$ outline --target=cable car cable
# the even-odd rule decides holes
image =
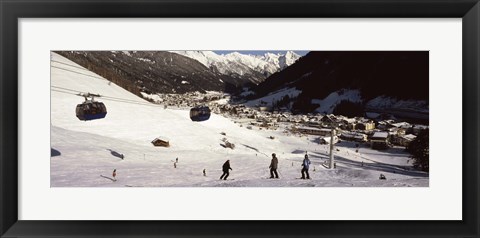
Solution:
[[[67,69],[60,67],[54,66],[50,66],[53,68],[55,68],[67,71],[74,73],[75,73],[86,76],[90,77],[104,80],[109,81],[106,79],[101,77],[93,76],[95,75],[90,75],[78,72],[68,69]],[[91,72],[90,70],[89,72]]]
[[[144,103],[137,101],[130,100],[118,98],[105,96],[99,96],[103,98],[103,100],[119,102],[124,103],[134,104],[146,106],[160,107],[162,106],[154,104],[148,103]],[[68,92],[63,91],[55,89],[52,89],[52,91],[68,94],[72,95],[79,96],[79,94]],[[71,91],[73,91],[72,89]],[[80,91],[79,93],[81,93]]]

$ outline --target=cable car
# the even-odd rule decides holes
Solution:
[[[191,107],[190,113],[190,117],[192,121],[204,121],[209,119],[210,117],[211,111],[208,106],[200,106],[192,108]]]
[[[85,97],[85,101],[82,103],[77,105],[76,108],[76,116],[81,120],[86,121],[105,118],[107,111],[106,106],[101,102],[95,101],[93,97],[95,96],[99,96],[100,95],[84,94],[86,95],[81,95]],[[90,101],[87,97],[91,97]]]

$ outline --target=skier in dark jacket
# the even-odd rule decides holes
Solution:
[[[223,173],[221,177],[219,178],[222,179],[226,180],[229,175],[229,170],[234,170],[230,167],[230,163],[228,159],[223,165]]]
[[[271,163],[269,167],[270,169],[270,173],[271,177],[269,178],[274,178],[274,174],[275,174],[275,178],[279,178],[277,171],[278,165],[278,160],[275,153],[274,154],[273,152],[272,157]]]
[[[309,155],[305,154],[305,157],[302,163],[302,167],[303,167],[301,171],[302,175],[301,179],[305,179],[305,175],[306,173],[306,178],[309,179],[310,179],[309,173],[308,172],[310,163],[311,163],[309,159],[308,160],[308,156]]]

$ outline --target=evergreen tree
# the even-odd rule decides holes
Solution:
[[[413,164],[415,168],[418,168],[424,171],[429,171],[429,131],[427,128],[426,130],[422,130],[414,140],[408,145],[407,150],[407,151],[411,153],[414,160]]]

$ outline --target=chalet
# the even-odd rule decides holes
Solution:
[[[289,121],[289,117],[287,115],[283,114],[279,114],[277,117],[277,122],[287,122]]]
[[[408,135],[403,135],[399,136],[399,135],[393,137],[392,139],[392,143],[394,143],[394,144],[407,147],[416,137],[417,136],[410,134],[406,134]]]
[[[366,134],[351,132],[343,132],[340,134],[340,138],[346,140],[350,141],[363,142],[367,141],[367,136]]]
[[[265,111],[269,111],[272,109],[270,107],[264,106],[260,106],[259,109],[259,111],[263,112]]]
[[[406,122],[400,122],[396,123],[391,123],[391,126],[398,128],[408,129],[412,127],[412,125]]]
[[[390,125],[392,124],[393,120],[382,120],[384,121],[379,121],[376,126],[377,128],[382,130],[386,130],[394,126]]]
[[[375,132],[370,139],[372,149],[385,149],[389,148],[389,133],[387,132],[381,131],[383,132]]]
[[[338,125],[338,124],[335,117],[332,115],[326,115],[320,119],[320,122],[324,125],[330,127],[337,127]]]
[[[338,123],[340,128],[344,130],[355,130],[356,128],[356,119],[352,118],[342,117],[344,116],[340,116],[337,118],[339,123]]]
[[[362,130],[366,131],[375,129],[375,123],[372,121],[364,121],[356,124],[356,129],[358,130]]]
[[[402,136],[406,134],[406,129],[402,128],[394,127],[390,128],[388,130],[392,136],[393,135]]]
[[[412,126],[413,132],[414,135],[418,135],[420,132],[420,131],[428,129],[428,126],[422,125],[414,125]]]
[[[154,139],[151,143],[155,146],[169,147],[170,146],[169,141],[167,138],[162,137],[158,137]]]
[[[310,127],[296,127],[298,128],[294,128],[295,133],[296,132],[299,132],[305,134],[315,135],[324,136],[330,136],[331,132],[331,129],[320,128]]]

